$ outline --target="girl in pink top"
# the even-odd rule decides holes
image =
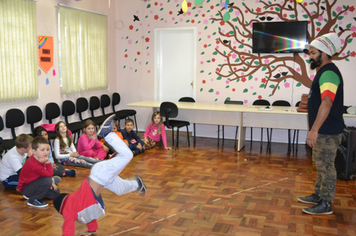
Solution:
[[[95,130],[95,123],[91,120],[87,120],[84,122],[83,129],[83,133],[78,140],[77,147],[78,154],[89,157],[97,158],[101,160],[104,160],[107,154],[107,153],[103,148],[97,137]]]
[[[165,127],[162,121],[162,118],[159,112],[160,111],[157,111],[153,113],[151,120],[152,120],[146,129],[146,130],[143,137],[144,146],[145,150],[149,149],[155,146],[157,141],[158,142],[162,139],[164,146],[166,150],[170,150],[171,148],[167,146],[167,141],[166,136]]]

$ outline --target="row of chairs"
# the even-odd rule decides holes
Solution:
[[[133,116],[136,124],[136,131],[138,132],[136,117],[136,111],[131,109],[117,110],[114,107],[119,104],[121,99],[118,93],[112,93],[112,99],[106,94],[101,95],[100,99],[96,96],[90,97],[89,102],[84,96],[77,99],[75,104],[70,100],[66,100],[62,102],[62,110],[57,103],[51,102],[46,104],[44,111],[45,117],[48,121],[49,124],[52,124],[54,119],[63,116],[68,128],[73,134],[73,140],[79,137],[83,124],[86,119],[91,119],[95,124],[99,125],[109,116],[113,114],[116,115],[115,119],[119,121],[127,118]],[[17,136],[15,130],[15,129],[25,124],[25,115],[20,109],[14,108],[7,111],[5,117],[6,123],[5,125],[3,119],[0,115],[0,131],[2,131],[5,127],[11,129],[12,139],[1,140],[0,148],[0,154],[12,148],[15,144],[15,140]],[[43,112],[37,105],[31,105],[26,110],[26,121],[30,126],[32,134],[36,123],[42,121],[43,117]],[[76,112],[79,115],[80,121],[70,122],[69,119],[70,117],[75,115]],[[91,113],[91,117],[84,118],[83,113],[88,110],[89,109]],[[49,136],[49,139],[55,139],[55,132],[48,132]],[[106,113],[104,109],[112,105],[112,112]],[[102,110],[101,115],[95,115],[95,111]]]

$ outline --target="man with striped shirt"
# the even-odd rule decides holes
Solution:
[[[313,204],[315,205],[308,208],[304,208],[302,211],[308,214],[333,214],[331,203],[335,197],[336,177],[336,170],[334,164],[338,146],[340,145],[344,126],[343,115],[343,81],[341,73],[331,59],[341,48],[341,42],[336,33],[328,33],[313,40],[310,44],[306,45],[309,55],[311,65],[311,69],[318,69],[310,89],[308,100],[308,109],[309,131],[307,137],[307,143],[313,150],[313,160],[316,166],[317,176],[315,187],[315,193],[309,196],[297,198],[300,202]]]

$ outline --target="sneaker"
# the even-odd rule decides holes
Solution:
[[[331,202],[326,201],[321,199],[318,205],[307,208],[303,208],[302,211],[305,213],[314,215],[319,214],[332,214],[333,212],[331,205]]]
[[[76,171],[77,170],[73,169],[69,171],[71,172],[69,176],[74,177],[76,176]]]
[[[97,133],[98,136],[100,136],[104,138],[112,131],[113,127],[113,122],[112,122],[115,117],[115,114],[114,114],[110,116],[101,124],[101,125]]]
[[[61,178],[58,176],[53,176],[52,178],[52,182],[57,185],[57,184],[61,182]]]
[[[35,199],[33,201],[29,201],[28,200],[27,205],[34,207],[38,207],[41,208],[49,206],[47,205],[49,204],[41,200]]]
[[[138,193],[142,196],[144,196],[142,197],[146,196],[147,191],[145,185],[143,183],[142,179],[140,177],[136,177],[136,181],[138,182],[138,189],[137,187],[136,193]]]
[[[304,203],[313,204],[317,205],[321,200],[321,199],[318,195],[314,193],[315,194],[313,194],[309,196],[304,197],[300,197],[299,196],[298,201]]]
[[[28,199],[30,198],[25,195],[23,195],[23,198],[27,200],[30,200]]]
[[[63,176],[70,177],[75,177],[76,175],[76,170],[72,169],[73,170],[66,170],[63,172]]]

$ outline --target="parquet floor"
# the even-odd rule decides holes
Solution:
[[[248,141],[243,152],[235,152],[233,140],[225,140],[224,145],[217,145],[217,139],[198,138],[196,147],[186,147],[186,139],[182,136],[179,149],[167,151],[163,149],[154,148],[134,158],[121,175],[124,178],[140,175],[148,188],[148,195],[144,198],[133,193],[121,196],[117,196],[107,190],[103,190],[103,198],[107,208],[106,215],[99,220],[99,229],[94,235],[112,236],[117,235],[128,235],[132,236],[147,235],[174,236],[256,235],[334,235],[351,236],[356,235],[356,189],[355,180],[349,181],[338,180],[336,198],[333,203],[334,215],[314,216],[304,214],[301,209],[308,205],[297,202],[297,197],[312,193],[315,179],[315,170],[312,164],[310,152],[304,145],[300,145],[298,153],[287,156],[287,144],[273,144],[271,153],[260,152],[259,142],[252,143],[252,149]],[[42,209],[29,207],[19,193],[6,190],[0,184],[0,235],[61,235],[62,218],[53,207],[51,201],[47,200],[49,207]],[[89,170],[76,167],[78,174],[75,178],[63,178],[59,186],[61,192],[73,192],[89,174]],[[87,229],[85,225],[76,222],[76,236],[81,231]]]

